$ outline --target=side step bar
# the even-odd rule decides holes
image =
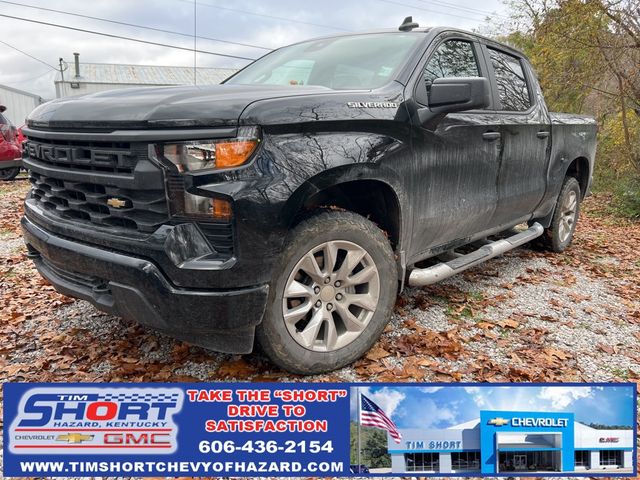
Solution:
[[[507,238],[495,241],[483,246],[472,252],[444,263],[440,263],[424,269],[415,269],[411,271],[408,282],[409,286],[423,286],[432,284],[447,278],[486,261],[524,244],[542,235],[544,228],[538,223],[534,223],[530,228],[522,232]]]

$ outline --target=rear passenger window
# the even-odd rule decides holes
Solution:
[[[501,106],[501,110],[512,111],[525,111],[531,107],[531,101],[527,84],[521,61],[516,57],[500,51],[489,48],[489,52],[496,78]]]
[[[424,79],[428,90],[435,79],[449,77],[473,77],[480,76],[478,65],[472,43],[460,40],[449,40],[441,44],[433,54],[425,66],[424,75]]]

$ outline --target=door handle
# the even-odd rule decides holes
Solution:
[[[493,141],[498,139],[502,136],[500,132],[489,131],[482,134],[483,139],[487,141]]]
[[[548,131],[538,131],[537,133],[537,137],[541,139],[548,138],[550,134],[550,132]]]

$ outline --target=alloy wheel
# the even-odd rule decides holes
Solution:
[[[560,241],[564,242],[568,239],[572,232],[575,224],[577,212],[578,200],[577,193],[574,191],[569,191],[562,205],[561,216],[558,229],[558,236]]]
[[[286,282],[283,298],[283,316],[288,331],[295,341],[303,347],[313,351],[328,352],[342,348],[354,341],[364,331],[376,310],[380,293],[380,279],[378,270],[370,254],[362,247],[352,242],[340,240],[336,240],[323,243],[309,250],[295,265]]]

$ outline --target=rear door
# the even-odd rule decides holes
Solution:
[[[500,145],[500,118],[490,107],[486,109],[447,114],[435,125],[422,125],[414,120],[412,124],[414,153],[416,157],[413,174],[408,178],[414,198],[414,229],[412,249],[413,257],[422,257],[437,247],[468,237],[491,227],[490,223],[497,205],[497,180]],[[414,92],[419,88],[429,88],[435,78],[489,76],[484,56],[475,38],[455,32],[448,32],[433,41],[419,70],[420,75],[415,84]]]
[[[546,173],[550,150],[551,127],[548,113],[539,87],[532,70],[526,61],[519,56],[493,45],[483,47],[488,61],[495,93],[502,137],[502,152],[498,176],[498,204],[491,223],[495,225],[505,225],[520,221],[526,220],[540,202],[546,190]]]

